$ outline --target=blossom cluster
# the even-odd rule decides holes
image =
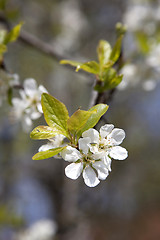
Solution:
[[[145,91],[151,91],[155,89],[159,80],[160,51],[159,40],[160,14],[160,9],[159,2],[154,3],[147,1],[143,3],[140,1],[133,1],[131,0],[127,2],[127,7],[125,12],[123,16],[123,22],[127,27],[127,31],[124,42],[125,48],[124,59],[131,59],[131,63],[124,65],[121,70],[121,73],[124,77],[122,81],[118,87],[121,91],[129,87],[134,87],[138,85]]]
[[[66,176],[74,180],[78,178],[82,174],[85,184],[90,187],[94,187],[100,183],[100,180],[105,180],[109,174],[111,170],[111,159],[122,160],[127,159],[128,153],[126,149],[118,145],[122,143],[123,139],[125,138],[125,134],[124,130],[118,128],[114,128],[114,124],[106,124],[100,128],[100,132],[92,128],[82,133],[82,137],[78,141],[77,146],[69,144],[65,144],[63,141],[65,137],[62,135],[58,135],[53,138],[55,139],[50,139],[49,143],[41,146],[39,151],[43,151],[57,147],[66,145],[66,149],[65,147],[60,154],[62,158],[67,161],[71,163],[65,168],[65,172]]]
[[[43,92],[47,92],[47,90],[41,85],[37,86],[37,81],[36,83],[35,79],[30,78],[25,80],[24,79],[23,90],[21,88],[20,92],[19,90],[20,98],[12,98],[12,106],[13,104],[11,111],[11,118],[13,122],[21,121],[23,130],[27,133],[30,129],[32,125],[32,120],[38,119],[42,114],[43,113],[41,103],[41,95]]]

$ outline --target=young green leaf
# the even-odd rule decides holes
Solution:
[[[89,61],[91,62],[86,62],[82,64],[79,64],[76,69],[76,71],[79,71],[81,69],[87,72],[94,74],[99,74],[100,68],[99,69],[99,64],[98,63],[94,61]]]
[[[43,113],[44,111],[44,116],[47,123],[50,127],[55,129],[65,136],[68,137],[67,125],[67,121],[69,118],[68,110],[64,104],[55,98],[50,95],[46,93],[43,93],[41,98]]]
[[[78,110],[69,118],[67,122],[69,131],[74,134],[76,134],[78,130],[79,130],[84,126],[91,115],[92,113],[93,115],[93,112],[95,113],[96,111],[87,111],[81,110],[80,109]]]
[[[105,82],[104,85],[104,90],[111,89],[112,89],[119,85],[122,80],[123,76],[124,75],[117,75],[116,77],[112,78],[109,82]]]
[[[20,23],[17,25],[7,34],[6,35],[4,39],[4,42],[3,42],[5,45],[9,43],[10,42],[16,41],[19,36],[21,28],[23,24],[24,23]]]
[[[102,67],[107,64],[107,63],[109,60],[112,50],[111,46],[110,45],[107,41],[103,40],[100,40],[97,50],[99,62],[101,67]]]
[[[7,34],[7,31],[3,29],[1,29],[0,32],[0,44],[3,44],[4,42],[4,40]]]
[[[94,127],[98,122],[102,115],[104,115],[106,111],[107,111],[109,106],[106,104],[98,104],[94,106],[87,111],[92,113],[90,117],[88,119],[84,126],[77,132],[77,136],[80,137],[84,131],[88,130],[90,128]],[[92,112],[94,111],[96,110],[96,112]]]
[[[0,55],[2,55],[5,51],[6,53],[7,49],[6,45],[2,44],[0,44]]]
[[[123,35],[121,35],[117,40],[114,46],[110,56],[110,60],[115,63],[118,59],[119,57],[120,56],[122,43]]]
[[[33,139],[49,139],[57,135],[57,134],[61,134],[61,132],[58,132],[60,131],[56,129],[48,126],[39,126],[34,129],[33,130],[30,134],[30,137]]]
[[[84,63],[80,62],[69,60],[62,60],[61,59],[60,64],[68,64],[75,67],[79,67],[78,66],[83,64]]]
[[[122,80],[123,75],[117,75],[117,73],[115,69],[113,68],[109,68],[111,69],[105,69],[107,70],[103,72],[103,83],[102,81],[100,85],[99,83],[95,85],[94,90],[98,91],[99,92],[103,92],[109,89],[113,89],[114,88],[118,85],[119,85]]]
[[[147,54],[149,52],[150,48],[150,44],[148,40],[148,38],[146,34],[142,32],[137,32],[135,35],[138,42],[139,47],[142,52],[142,53]]]
[[[68,64],[72,66],[76,67],[76,72],[77,72],[81,69],[87,72],[94,74],[98,74],[99,72],[99,64],[97,62],[93,61],[86,62],[82,63],[83,62],[79,62],[68,60],[62,60],[61,59],[60,64]]]
[[[61,152],[64,148],[67,148],[65,147],[57,147],[59,148],[55,148],[44,151],[39,152],[32,157],[33,160],[41,160],[52,157],[56,155]]]

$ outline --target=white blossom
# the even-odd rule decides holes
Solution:
[[[41,85],[37,86],[37,83],[35,79],[29,78],[31,79],[26,79],[24,82],[24,90],[20,91],[21,96],[28,104],[29,113],[30,113],[32,119],[34,119],[39,118],[42,112],[41,99],[41,94],[45,92],[47,93],[47,90]]]
[[[72,163],[65,168],[65,172],[66,176],[72,179],[76,179],[82,174],[85,184],[90,187],[94,187],[99,184],[100,180],[105,180],[111,170],[111,158],[119,160],[123,160],[127,158],[128,154],[125,148],[118,146],[122,142],[125,137],[125,133],[123,129],[114,128],[114,125],[110,124],[106,124],[100,128],[100,133],[96,130],[92,128],[82,133],[82,137],[78,141],[78,148],[70,146],[66,147],[61,153],[62,158],[67,161]]]
[[[153,68],[159,73],[160,71],[160,44],[159,44],[155,46],[154,46],[152,50],[147,58],[146,62],[148,65],[149,66]]]
[[[130,32],[131,31],[144,31],[149,34],[154,32],[155,30],[155,19],[156,21],[154,10],[149,4],[144,5],[140,4],[137,4],[129,6],[125,14],[124,15],[124,22],[127,26]]]
[[[51,220],[47,219],[43,219],[36,222],[27,229],[24,231],[20,233],[15,236],[14,240],[52,240],[55,235],[57,230],[57,226],[55,222]]]
[[[24,131],[27,132],[31,129],[32,124],[32,120],[38,119],[42,114],[41,98],[41,94],[44,92],[48,92],[47,91],[42,85],[38,86],[37,85],[36,81],[34,79],[30,78],[31,79],[26,79],[24,82],[24,89],[19,91],[21,98],[13,98],[12,101],[13,106],[11,110],[11,116],[12,122],[20,121],[22,122],[22,126]]]
[[[63,140],[64,140],[65,136],[61,134],[59,134],[50,139],[48,139],[48,143],[41,146],[38,150],[39,152],[44,151],[55,148],[64,146],[65,144]],[[57,158],[61,156],[58,154],[58,155],[53,156],[56,158]]]
[[[137,67],[135,64],[127,64],[121,69],[120,73],[123,74],[123,78],[121,83],[118,85],[118,89],[120,90],[124,90],[125,89],[129,86],[136,85],[137,83],[138,68]]]
[[[98,143],[91,143],[90,146],[90,151],[95,154],[101,154],[102,158],[107,166],[108,160],[109,162],[108,158],[113,158],[117,160],[123,160],[127,158],[128,154],[125,148],[119,146],[117,145],[121,144],[125,137],[125,133],[124,130],[118,128],[114,128],[114,125],[112,124],[107,124],[103,126],[100,129],[99,139],[95,141]],[[82,136],[88,137],[93,134],[93,131],[98,133],[98,131],[94,129],[89,129],[82,134]]]
[[[145,91],[151,91],[155,89],[157,84],[157,82],[153,79],[149,79],[147,80],[144,82],[143,82],[142,86]]]

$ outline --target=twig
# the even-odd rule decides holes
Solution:
[[[48,56],[52,57],[54,59],[59,62],[59,61],[63,59],[67,59],[69,57],[60,54],[58,53],[57,52],[54,48],[54,47],[49,44],[42,41],[38,38],[31,34],[23,30],[22,29],[20,35],[18,39],[19,40],[24,43],[40,51]]]

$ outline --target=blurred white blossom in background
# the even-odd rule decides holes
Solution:
[[[36,222],[27,229],[20,233],[15,235],[14,240],[53,240],[53,239],[55,235],[57,230],[57,226],[55,222],[51,220],[47,219],[43,219]]]
[[[32,124],[32,120],[38,119],[42,114],[43,113],[41,103],[41,94],[44,92],[48,93],[47,92],[47,90],[41,85],[37,86],[37,82],[33,79],[32,78],[24,80],[24,89],[19,91],[21,98],[13,98],[12,101],[13,106],[10,114],[12,122],[16,122],[19,121],[22,123],[22,127],[25,132],[26,132],[30,131]]]
[[[63,53],[66,51],[71,51],[79,46],[79,38],[81,38],[82,34],[85,33],[86,29],[88,29],[88,23],[86,18],[82,11],[80,9],[80,5],[78,0],[67,0],[58,5],[58,9],[54,9],[53,12],[53,20],[55,16],[56,15],[59,20],[61,27],[61,31],[58,35],[54,40],[54,47],[58,49],[58,51]],[[58,16],[57,14],[58,11]]]

